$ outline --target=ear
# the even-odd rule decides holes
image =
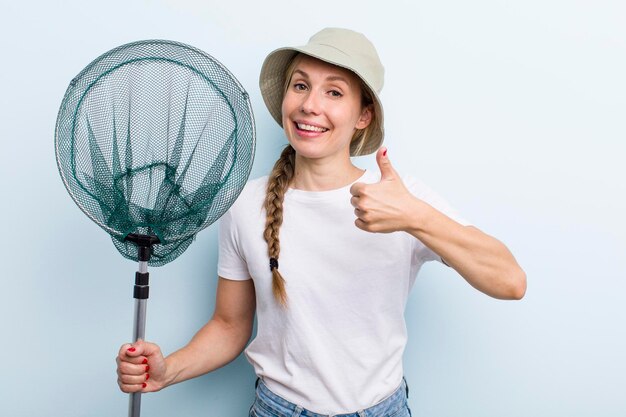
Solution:
[[[373,109],[371,105],[369,105],[364,107],[355,127],[357,129],[363,129],[365,128],[371,123],[373,114]]]

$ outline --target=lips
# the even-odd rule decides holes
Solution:
[[[328,131],[328,129],[323,127],[305,123],[295,122],[297,129],[302,131],[316,133],[323,133],[327,131]]]

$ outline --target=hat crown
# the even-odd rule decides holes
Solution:
[[[356,73],[368,83],[377,93],[381,92],[384,82],[384,68],[373,44],[361,33],[346,29],[340,28],[325,28],[311,37],[308,44],[303,49],[311,48],[316,50],[320,48],[333,48],[342,54],[344,57],[335,58],[335,63]]]

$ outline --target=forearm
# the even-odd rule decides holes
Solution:
[[[451,267],[467,280],[469,284],[482,292],[495,298],[504,299],[518,299],[522,298],[526,289],[526,276],[507,247],[497,239],[484,233],[475,227],[461,225],[421,200],[414,199],[409,214],[407,221],[408,226],[406,231],[421,241],[438,255]]]
[[[242,352],[250,338],[252,330],[250,326],[235,326],[214,318],[201,328],[186,346],[170,355],[166,359],[166,387],[207,373],[217,369],[231,362]]]

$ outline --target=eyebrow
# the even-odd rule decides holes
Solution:
[[[332,75],[328,77],[327,76],[326,81],[342,81],[346,83],[347,84],[349,84],[348,80],[344,77],[339,75]],[[305,72],[299,69],[295,69],[297,70],[294,70],[294,74],[299,73],[306,78],[309,78],[309,75]]]

